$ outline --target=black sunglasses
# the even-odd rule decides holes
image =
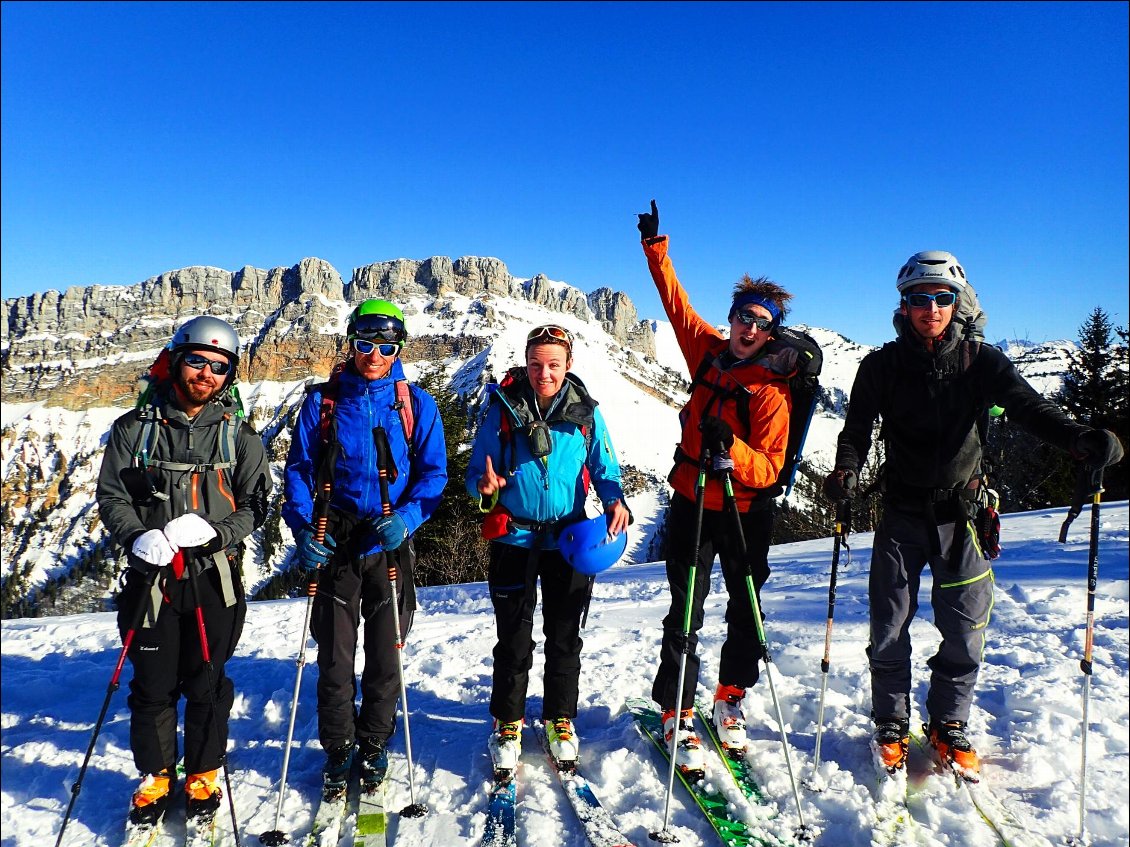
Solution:
[[[944,291],[932,294],[917,292],[905,294],[903,299],[909,306],[917,308],[928,308],[931,302],[935,303],[939,309],[951,306],[956,302],[957,296],[955,292],[951,291]]]
[[[767,331],[773,324],[773,319],[769,318],[765,318],[746,311],[738,311],[735,316],[741,323],[747,326],[756,326],[759,331]]]
[[[201,370],[208,366],[213,374],[222,376],[229,373],[232,366],[229,361],[214,361],[195,353],[188,353],[182,357],[182,363],[195,370]]]

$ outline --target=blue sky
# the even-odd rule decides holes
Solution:
[[[2,247],[0,275],[4,298],[75,285],[128,284],[186,265],[278,267],[315,255],[332,263],[347,281],[354,267],[401,257],[495,255],[521,278],[541,273],[589,292],[603,285],[629,293],[643,317],[663,317],[638,244],[635,215],[656,197],[677,270],[696,307],[711,321],[724,321],[732,284],[741,274],[768,275],[796,293],[791,321],[836,329],[858,342],[877,345],[890,337],[895,273],[911,252],[950,249],[964,265],[989,315],[989,337],[1070,338],[1098,304],[1124,327],[1128,312],[1128,4],[1124,3],[81,3],[2,3]]]

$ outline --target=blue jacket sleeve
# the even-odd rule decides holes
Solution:
[[[465,487],[469,495],[476,501],[480,501],[480,494],[477,487],[478,481],[486,471],[486,457],[490,456],[495,473],[502,473],[501,441],[499,435],[501,424],[501,409],[497,403],[490,403],[477,432],[474,440],[465,479]]]
[[[411,390],[416,402],[413,441],[415,445],[415,454],[411,461],[408,484],[393,505],[395,512],[405,521],[409,534],[415,533],[418,528],[433,515],[439,503],[448,478],[445,434],[434,397],[413,385]]]
[[[321,448],[319,425],[321,394],[313,391],[305,399],[294,427],[284,473],[284,501],[281,515],[288,527],[295,532],[311,523],[313,516],[313,495],[315,488],[315,471]]]
[[[592,442],[586,462],[594,488],[602,504],[606,507],[617,500],[624,501],[621,479],[620,466],[601,412],[597,408],[594,412],[594,429]]]

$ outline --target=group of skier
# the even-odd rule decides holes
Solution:
[[[913,255],[897,274],[896,339],[862,359],[825,495],[833,502],[855,497],[876,421],[882,419],[886,458],[880,481],[884,513],[876,532],[869,582],[873,742],[884,767],[898,769],[905,760],[910,721],[911,649],[909,634],[923,569],[933,572],[932,604],[942,643],[929,662],[928,737],[941,756],[974,773],[980,762],[965,730],[992,606],[992,570],[969,523],[985,494],[978,420],[994,403],[1030,433],[1096,468],[1120,461],[1123,448],[1111,433],[1076,424],[1023,380],[1002,352],[965,335],[953,317],[963,297],[973,295],[964,271],[952,254],[930,251]],[[223,668],[236,649],[247,608],[240,574],[243,540],[265,520],[273,483],[262,441],[244,419],[232,386],[241,357],[238,333],[222,319],[202,315],[176,330],[150,396],[112,425],[96,493],[103,522],[130,559],[118,619],[130,663],[131,749],[143,780],[132,796],[130,821],[150,824],[163,814],[177,778],[177,702],[184,697],[184,765],[189,815],[214,813],[223,795],[220,784],[234,687]],[[386,300],[366,300],[351,311],[346,331],[348,354],[326,382],[310,387],[291,433],[282,516],[296,542],[295,562],[317,583],[310,626],[318,648],[318,734],[326,755],[323,793],[343,792],[356,758],[362,774],[383,769],[399,696],[397,650],[409,631],[415,607],[413,534],[434,514],[448,480],[445,435],[434,397],[406,380],[399,356],[410,338],[402,310]],[[775,486],[786,459],[797,352],[778,333],[794,296],[770,279],[742,277],[732,290],[728,337],[696,313],[676,275],[654,201],[637,219],[645,258],[693,381],[669,480],[673,491],[665,525],[670,598],[652,691],[679,768],[701,772],[704,752],[691,720],[700,662],[696,651],[713,560],[718,557],[729,597],[712,717],[721,744],[739,755],[747,743],[742,698],[758,681],[763,650],[757,600],[768,578]],[[545,661],[542,718],[553,757],[566,766],[578,759],[580,742],[575,726],[582,649],[581,624],[592,580],[561,552],[561,531],[584,520],[590,485],[602,506],[610,538],[622,535],[632,520],[613,443],[597,403],[573,370],[574,338],[566,328],[549,323],[527,333],[523,365],[512,368],[491,395],[473,444],[464,488],[480,505],[489,552],[488,587],[496,622],[489,748],[497,772],[517,767],[534,645],[532,629],[540,579]],[[364,663],[358,691],[355,662],[361,624]]]

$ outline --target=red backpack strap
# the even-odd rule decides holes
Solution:
[[[321,385],[321,399],[319,421],[319,427],[320,439],[323,445],[329,444],[336,439],[333,430],[334,415],[340,387],[340,377],[347,363],[342,362],[335,366],[327,382]]]
[[[397,380],[395,386],[397,399],[394,407],[399,412],[410,458],[415,456],[415,447],[413,438],[414,424],[414,415],[409,382],[405,380]]]

